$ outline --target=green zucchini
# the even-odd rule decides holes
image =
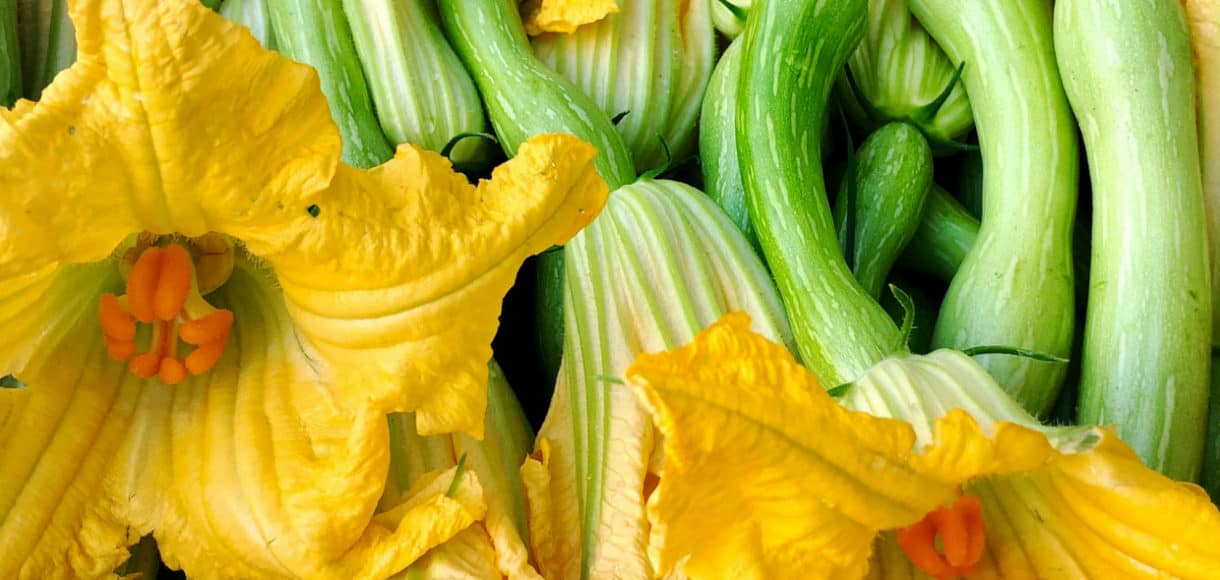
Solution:
[[[867,3],[863,0],[796,0],[788,2],[767,1],[753,6],[744,35],[743,62],[738,85],[736,127],[739,160],[751,220],[790,317],[802,361],[828,387],[850,382],[887,355],[906,350],[901,334],[888,315],[856,281],[843,258],[832,219],[822,171],[821,136],[827,122],[828,101],[834,78],[863,35]]]
[[[1066,358],[1070,357],[1075,315],[1071,237],[1076,204],[1079,157],[1076,131],[1056,68],[1051,31],[1051,0],[909,0],[910,9],[954,62],[965,62],[964,82],[969,96],[983,161],[983,211],[978,237],[949,287],[935,328],[934,347],[964,348],[998,345],[1027,349]],[[1067,365],[1002,354],[976,357],[1004,388],[1034,414],[1043,414],[1055,402]]]
[[[1209,382],[1212,311],[1205,211],[1201,183],[1190,36],[1181,7],[1176,2],[1109,4],[1088,0],[1059,0],[1055,8],[1055,34],[1058,58],[1069,100],[1077,115],[1087,151],[1093,194],[1093,238],[1078,417],[1081,423],[1117,424],[1120,435],[1150,466],[1180,480],[1196,479],[1202,458]]]
[[[838,228],[838,238],[854,275],[868,294],[875,300],[880,298],[886,279],[895,261],[919,228],[932,179],[932,150],[920,130],[904,122],[888,123],[872,133],[860,147],[854,158],[853,174],[843,181],[851,189],[842,188],[835,201],[834,214]]]
[[[340,0],[267,0],[277,49],[290,58],[311,65],[318,71],[322,88],[343,141],[342,159],[351,165],[364,168],[376,166],[390,159],[393,153],[375,117],[367,86]]]
[[[713,73],[703,102],[699,130],[699,143],[701,166],[705,192],[726,214],[757,248],[757,240],[751,223],[738,159],[735,118],[737,98],[736,91],[740,76],[742,40],[738,37],[723,53]]]
[[[899,258],[899,265],[910,270],[933,275],[946,282],[951,281],[978,236],[979,222],[954,197],[934,183],[929,191],[922,219],[911,240]]]

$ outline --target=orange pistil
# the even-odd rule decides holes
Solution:
[[[969,495],[961,495],[951,506],[939,508],[926,515],[921,521],[898,532],[897,538],[899,545],[913,564],[928,574],[941,580],[970,575],[982,556],[985,545],[985,530],[980,499]],[[937,550],[936,539],[939,535],[941,550]]]
[[[125,296],[102,295],[99,305],[99,319],[105,344],[110,355],[117,360],[124,361],[130,359],[129,368],[133,374],[145,378],[156,376],[165,384],[178,384],[189,374],[198,375],[211,370],[223,352],[234,319],[230,311],[211,307],[199,296],[191,255],[182,246],[171,243],[164,247],[150,246],[141,252],[128,277]],[[148,351],[135,357],[136,321],[154,326]],[[198,347],[183,360],[178,355],[180,340]]]

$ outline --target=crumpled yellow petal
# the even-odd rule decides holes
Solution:
[[[592,166],[595,148],[569,135],[541,135],[524,142],[513,159],[494,170],[491,180],[472,187],[442,156],[413,146],[402,146],[393,160],[368,172],[341,167],[331,188],[317,204],[318,215],[313,226],[283,252],[264,255],[275,270],[295,321],[320,354],[351,380],[352,396],[371,400],[388,411],[417,411],[417,427],[423,435],[461,430],[481,439],[486,398],[487,365],[502,299],[526,257],[566,241],[597,215],[606,200],[607,188]]]
[[[934,422],[931,444],[921,447],[910,424],[849,411],[837,405],[784,348],[750,332],[746,316],[734,313],[701,333],[691,345],[663,354],[641,356],[626,375],[665,436],[666,461],[659,486],[648,508],[667,526],[660,552],[659,571],[669,571],[683,556],[691,557],[683,569],[693,577],[851,577],[864,575],[877,532],[909,526],[933,508],[952,501],[959,483],[983,497],[987,521],[997,518],[994,496],[1002,497],[1006,509],[1041,498],[1062,504],[1034,514],[1050,522],[1062,512],[1089,514],[1074,522],[1068,515],[1055,523],[1089,541],[1067,536],[1061,541],[1078,542],[1070,553],[1092,550],[1093,565],[1082,570],[1118,578],[1140,567],[1120,564],[1160,556],[1154,563],[1185,571],[1217,570],[1219,547],[1202,543],[1220,532],[1220,515],[1196,486],[1174,483],[1145,468],[1112,433],[1094,428],[1095,449],[1061,455],[1041,433],[1013,423],[995,423],[989,434],[963,410],[953,410]],[[1000,555],[999,567],[1020,577],[1055,569],[1055,554],[1021,550],[1018,541],[998,530],[989,543],[988,559]],[[1025,543],[1044,543],[1049,535],[1031,519],[1014,536]],[[1169,535],[1172,522],[1193,519],[1192,525]],[[1030,486],[1039,479],[1050,482],[1039,496]],[[1070,477],[1062,474],[1059,466],[1070,466]]]
[[[397,579],[429,578],[462,579],[492,579],[502,577],[496,565],[496,554],[485,531],[477,526],[472,526],[445,543],[431,550],[404,571],[391,577]]]
[[[526,0],[520,4],[521,17],[527,34],[534,36],[549,32],[560,33],[573,33],[579,26],[600,20],[609,14],[618,12],[617,0]]]
[[[47,88],[38,104],[22,103],[0,121],[0,232],[22,243],[0,246],[0,279],[44,268],[54,262],[79,263],[101,260],[127,235],[141,231],[195,235],[221,230],[267,250],[280,246],[309,220],[305,211],[314,195],[327,187],[339,158],[340,140],[314,70],[262,49],[245,29],[220,17],[197,2],[144,0],[78,0],[68,3],[78,36],[78,60]]]

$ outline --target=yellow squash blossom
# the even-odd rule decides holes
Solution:
[[[582,25],[598,21],[610,14],[618,12],[617,0],[524,0],[519,7],[525,29],[528,35],[534,36],[548,32],[571,33]]]
[[[390,454],[387,412],[414,411],[422,434],[460,430],[482,436],[490,346],[502,298],[524,257],[566,240],[600,211],[607,190],[592,168],[593,148],[569,136],[540,136],[528,142],[488,181],[472,187],[438,155],[404,145],[390,162],[366,172],[340,163],[340,140],[313,70],[262,49],[248,32],[191,0],[82,0],[70,2],[80,58],[45,90],[39,103],[24,101],[0,114],[0,343],[0,376],[11,374],[25,386],[0,389],[0,578],[110,576],[140,536],[154,534],[166,563],[197,577],[385,577],[470,526],[486,511],[476,476],[451,469],[422,476],[392,509],[373,515],[385,485]]]
[[[1198,486],[1173,481],[1143,466],[1136,455],[1107,427],[1042,427],[1009,398],[981,367],[960,352],[944,350],[925,356],[906,355],[883,360],[847,389],[840,407],[786,349],[751,332],[745,314],[732,314],[702,332],[692,344],[668,353],[641,356],[626,375],[664,436],[665,459],[658,488],[648,500],[648,509],[663,528],[655,563],[662,573],[679,570],[692,577],[818,578],[956,576],[1046,578],[1216,577],[1220,566],[1220,513]]]

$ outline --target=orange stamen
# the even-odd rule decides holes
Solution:
[[[955,577],[969,575],[982,556],[985,546],[985,530],[980,500],[976,497],[962,494],[951,506],[939,508],[929,513],[919,522],[900,531],[897,537],[898,543],[912,563],[928,574],[942,580]],[[940,537],[941,551],[936,550],[936,536]]]
[[[155,316],[159,320],[174,320],[183,307],[190,291],[193,272],[193,266],[190,255],[180,245],[170,244],[163,249],[161,264],[156,289],[153,299]]]
[[[111,357],[119,361],[125,361],[134,354],[136,347],[134,340],[126,341],[105,335],[103,337],[105,345]]]
[[[150,323],[156,319],[155,296],[159,284],[164,252],[161,248],[153,246],[145,249],[136,262],[127,280],[126,293],[131,313],[139,322]]]
[[[102,331],[105,336],[120,342],[127,342],[134,341],[136,333],[135,322],[119,302],[118,298],[113,294],[106,293],[102,295],[99,305],[99,318]]]
[[[214,366],[224,352],[226,340],[220,340],[202,345],[197,348],[186,357],[185,364],[186,367],[192,375],[198,375],[208,371]]]
[[[228,310],[220,309],[200,318],[183,323],[179,330],[180,338],[189,344],[202,345],[218,341],[223,342],[227,339],[233,320],[233,313]]]
[[[176,385],[187,377],[187,370],[181,361],[171,357],[166,357],[161,360],[160,367],[158,375],[161,381],[169,385]]]
[[[141,250],[127,277],[127,295],[120,297],[106,293],[99,301],[98,314],[105,344],[110,356],[120,361],[127,361],[131,372],[143,378],[157,377],[164,383],[170,385],[180,383],[189,375],[203,374],[212,368],[223,354],[234,319],[232,311],[215,309],[202,298],[196,285],[194,264],[189,252],[176,242],[163,247],[149,246]],[[136,321],[154,325],[148,351],[135,356]],[[179,339],[197,346],[185,359],[179,357]]]

